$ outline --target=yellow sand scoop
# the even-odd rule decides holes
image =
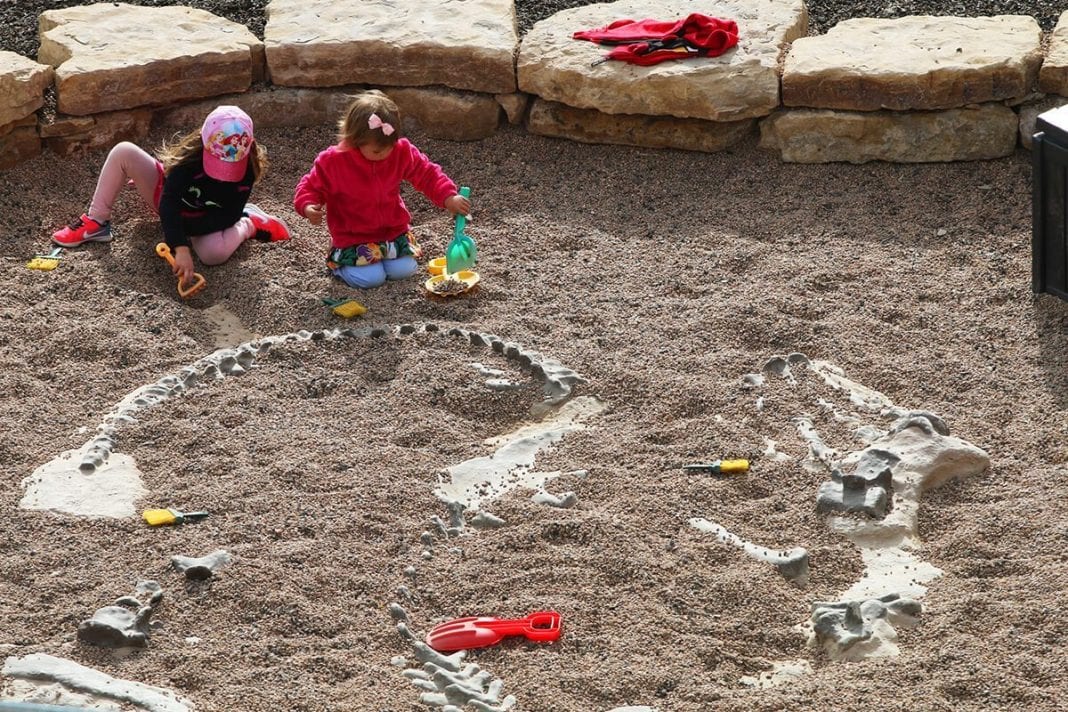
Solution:
[[[367,308],[354,299],[338,299],[322,298],[321,300],[324,305],[331,307],[331,311],[336,315],[345,318],[351,318],[365,314],[368,311]]]
[[[151,526],[175,525],[189,522],[198,521],[210,515],[205,511],[183,513],[173,509],[153,509],[143,511],[142,516],[145,521]]]
[[[53,270],[58,266],[63,254],[64,248],[55,246],[49,254],[45,255],[37,255],[28,262],[27,261],[26,267],[33,270],[48,271]]]
[[[177,290],[180,297],[186,299],[191,297],[198,293],[206,287],[206,281],[203,275],[195,272],[189,283],[180,280],[178,281]],[[175,266],[175,261],[169,246],[165,243],[158,243],[155,250],[157,255],[165,259],[172,268]]]

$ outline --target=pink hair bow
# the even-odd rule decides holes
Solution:
[[[368,119],[368,127],[373,130],[380,128],[385,136],[389,136],[394,132],[394,128],[390,123],[384,122],[381,119],[376,113],[372,113]]]

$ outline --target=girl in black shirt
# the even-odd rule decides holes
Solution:
[[[63,247],[75,247],[87,242],[106,242],[112,239],[110,219],[113,203],[128,179],[160,217],[165,241],[174,253],[174,272],[182,283],[189,281],[194,273],[192,252],[207,266],[224,263],[244,241],[251,238],[267,241],[289,240],[290,234],[284,223],[247,202],[252,188],[267,168],[266,152],[253,138],[253,123],[246,113],[236,106],[220,106],[210,113],[201,128],[162,148],[158,160],[132,143],[124,142],[113,147],[104,164],[89,210],[70,225],[55,232],[52,241]]]

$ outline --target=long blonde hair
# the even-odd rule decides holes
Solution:
[[[200,161],[203,153],[203,141],[201,135],[201,131],[198,129],[185,135],[176,134],[170,141],[165,141],[161,146],[158,152],[158,157],[163,165],[165,175],[169,174],[174,167],[195,160]],[[250,152],[249,159],[253,166],[254,184],[258,183],[266,172],[269,164],[266,150],[255,140],[253,144],[255,150]]]

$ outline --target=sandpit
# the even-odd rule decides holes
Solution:
[[[25,269],[55,228],[85,209],[103,153],[65,159],[46,154],[0,175],[4,302],[0,384],[6,406],[0,529],[0,698],[161,710],[548,710],[564,712],[826,709],[1059,709],[1062,664],[1065,516],[1058,502],[1068,483],[1068,303],[1030,293],[1030,154],[971,164],[788,166],[748,145],[714,155],[574,144],[503,127],[492,139],[466,144],[411,137],[478,197],[468,232],[479,245],[478,289],[450,299],[428,298],[425,273],[366,293],[348,290],[325,272],[326,234],[291,214],[291,190],[332,130],[261,131],[273,167],[253,198],[295,228],[291,243],[244,245],[228,264],[203,269],[209,288],[185,303],[154,248],[159,225],[129,191],[117,205],[115,242],[68,251],[53,272]],[[435,654],[422,641],[433,625],[461,616],[520,617],[540,609],[560,612],[564,634],[551,645],[512,639],[467,653]],[[418,194],[407,192],[416,230],[432,257],[443,254],[453,223]],[[141,509],[210,510],[195,524],[150,528]],[[747,458],[748,473],[717,477],[682,468],[687,463]],[[345,321],[321,301],[353,297],[368,313]],[[126,647],[92,644],[115,636],[92,621],[116,622]]]
[[[419,278],[357,295],[370,311],[350,322],[335,317],[319,298],[353,296],[322,271],[325,235],[302,223],[288,245],[247,244],[228,265],[206,269],[211,288],[184,304],[152,248],[158,227],[130,195],[123,198],[117,241],[73,251],[52,273],[26,270],[25,262],[79,203],[52,192],[58,174],[72,197],[90,190],[98,155],[74,165],[46,155],[3,176],[2,195],[19,221],[4,245],[6,398],[3,642],[7,657],[55,656],[122,680],[164,690],[200,709],[414,709],[426,693],[406,673],[422,663],[415,643],[435,624],[462,615],[520,616],[544,608],[561,612],[565,634],[552,646],[512,640],[468,654],[457,668],[521,709],[609,710],[630,705],[661,710],[831,708],[846,701],[878,709],[1004,704],[1053,709],[1061,683],[1052,675],[1061,580],[1058,543],[1067,525],[1055,497],[1064,475],[1066,304],[1030,294],[1028,155],[973,165],[788,167],[753,149],[710,155],[567,144],[508,130],[480,144],[419,141],[448,170],[483,188],[471,232],[479,241],[482,282],[475,294],[445,301],[428,300]],[[849,663],[811,639],[813,605],[827,603],[828,627],[849,631],[846,601],[872,562],[827,518],[868,516],[817,511],[818,495],[833,479],[813,453],[848,455],[913,411],[927,413],[959,440],[989,456],[989,467],[968,467],[916,498],[914,534],[900,566],[922,566],[922,589],[901,592],[921,608],[866,590],[854,612],[893,627],[884,654]],[[151,529],[135,514],[90,517],[20,508],[33,471],[93,441],[128,397],[214,355],[285,334],[305,334],[273,346],[236,375],[205,377],[116,421],[109,458],[131,457],[145,493],[126,506],[211,510],[211,518],[181,527]],[[490,462],[511,434],[549,422],[569,403],[591,403],[580,422],[528,450],[520,474],[470,490],[478,505],[458,515],[442,495],[463,463]],[[163,587],[144,649],[127,656],[77,642],[77,625],[148,579]],[[276,162],[256,201],[280,213],[311,149],[330,139],[327,129],[264,135]],[[170,565],[171,556],[198,557],[226,550],[233,560],[207,582],[189,582]],[[449,219],[413,194],[416,225],[435,255],[451,235]],[[750,459],[750,472],[732,479],[693,475],[682,464],[730,456]],[[797,547],[808,553],[808,579],[799,584],[754,552],[787,553]],[[577,377],[562,395],[530,364],[549,359]],[[860,399],[832,383],[858,384]]]

